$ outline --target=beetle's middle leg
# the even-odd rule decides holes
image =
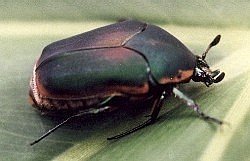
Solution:
[[[164,100],[165,100],[166,96],[166,92],[164,90],[161,95],[157,97],[156,98],[153,104],[152,110],[150,115],[149,116],[150,118],[141,124],[140,124],[137,126],[133,128],[119,134],[112,137],[106,138],[109,140],[117,139],[130,134],[149,125],[155,122],[159,113]]]
[[[189,98],[179,90],[177,88],[173,88],[173,93],[178,97],[183,100],[186,104],[196,112],[202,119],[215,122],[215,123],[220,124],[220,125],[224,123],[224,122],[216,118],[209,116],[202,112],[199,106],[199,105],[196,104],[193,100]]]

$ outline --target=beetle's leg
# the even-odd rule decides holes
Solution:
[[[31,146],[37,143],[52,133],[60,127],[69,121],[77,117],[79,117],[91,114],[95,114],[107,111],[111,109],[111,108],[108,104],[114,97],[115,96],[111,96],[101,102],[98,105],[97,104],[98,108],[91,108],[86,110],[80,111],[76,114],[69,117],[57,125],[53,128],[51,129],[36,140],[29,144],[31,145]]]
[[[93,108],[83,111],[81,111],[78,113],[69,117],[62,122],[57,125],[53,128],[51,129],[36,140],[29,144],[31,145],[31,146],[37,143],[52,133],[57,129],[69,121],[77,117],[79,117],[91,114],[95,114],[109,110],[111,108],[108,106],[103,106],[105,107],[95,108],[97,109]]]
[[[181,99],[191,108],[203,119],[205,120],[209,120],[219,124],[221,125],[224,122],[216,118],[212,117],[209,116],[203,113],[200,109],[199,105],[196,104],[193,100],[189,98],[179,90],[177,88],[173,88],[173,93],[178,97]]]
[[[164,90],[160,97],[157,97],[154,102],[153,105],[151,114],[149,116],[150,118],[141,124],[140,124],[137,126],[131,129],[121,133],[112,137],[107,138],[107,140],[110,140],[117,139],[130,134],[149,125],[155,122],[156,120],[162,105],[164,100],[166,96],[166,92]]]

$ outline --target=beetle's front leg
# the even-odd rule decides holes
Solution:
[[[186,104],[196,112],[202,119],[212,121],[216,123],[221,125],[222,123],[223,125],[223,121],[222,121],[218,119],[207,115],[203,113],[200,109],[199,105],[198,105],[191,99],[186,96],[186,95],[176,88],[173,88],[173,93],[178,97],[183,100]]]

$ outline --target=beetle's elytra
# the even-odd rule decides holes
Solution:
[[[189,82],[191,80],[198,82],[204,82],[206,86],[219,82],[223,79],[225,74],[219,70],[211,71],[205,59],[207,53],[210,48],[218,43],[220,39],[220,34],[215,38],[201,57],[193,54],[186,46],[171,34],[157,26],[133,20],[129,20],[106,26],[81,34],[55,42],[45,47],[40,57],[36,63],[30,83],[30,98],[34,106],[40,110],[46,112],[67,110],[74,111],[77,113],[68,119],[90,113],[96,113],[112,109],[112,103],[114,99],[135,100],[139,102],[148,98],[154,100],[150,119],[143,124],[131,130],[114,137],[112,139],[125,135],[143,127],[155,121],[158,114],[164,98],[174,92],[180,98],[186,101],[188,106],[190,106],[202,117],[219,123],[223,122],[208,116],[201,112],[198,105],[188,98],[176,88],[177,84]],[[44,136],[32,143],[33,144],[41,140]]]

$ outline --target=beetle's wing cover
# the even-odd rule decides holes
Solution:
[[[79,97],[83,98],[86,97],[122,94],[126,93],[129,94],[144,94],[148,92],[147,63],[139,54],[131,50],[120,47],[116,48],[107,48],[84,50],[63,53],[60,57],[47,62],[40,67],[37,71],[37,79],[38,89],[42,95],[50,97],[71,99],[73,97],[77,98]]]
[[[62,40],[53,43],[44,48],[43,52],[36,65],[37,81],[40,94],[49,97],[89,97],[97,95],[124,93],[133,94],[144,94],[148,92],[148,84],[147,71],[148,65],[143,57],[131,50],[120,47],[128,40],[135,35],[141,32],[145,28],[146,24],[138,21],[125,21],[103,27],[78,35]]]
[[[152,74],[159,83],[163,84],[171,82],[170,77],[174,82],[179,82],[178,78],[179,79],[186,79],[193,74],[193,70],[195,66],[195,56],[177,39],[169,33],[162,29],[156,26],[152,25],[148,25],[146,29],[142,32],[136,35],[125,44],[125,46],[141,53],[145,56],[149,63]],[[182,75],[179,75],[177,80],[177,76],[182,70]]]
[[[146,24],[138,21],[125,21],[119,23],[113,24],[96,29],[65,39],[55,42],[45,47],[39,60],[37,64],[37,68],[42,63],[51,59],[56,56],[60,56],[61,53],[63,53],[67,52],[88,49],[100,48],[111,47],[115,47],[120,46],[130,38],[134,35],[140,32],[145,28]]]

